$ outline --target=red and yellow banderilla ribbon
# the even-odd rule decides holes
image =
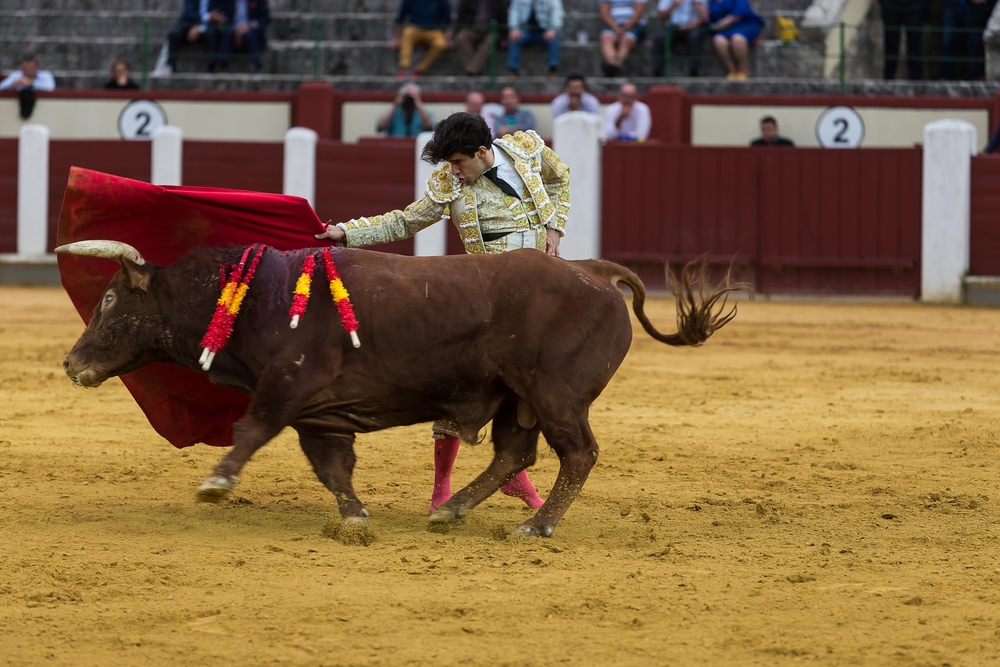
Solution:
[[[224,283],[212,320],[201,342],[203,349],[199,362],[204,372],[209,370],[217,353],[224,348],[232,332],[235,319],[249,288],[249,284],[257,268],[267,246],[263,245],[256,245],[245,248],[239,264],[231,271],[228,281],[225,280],[225,266],[220,271],[220,282]],[[246,262],[251,252],[256,253],[248,268]]]
[[[289,314],[291,318],[290,328],[297,328],[301,318],[304,314],[311,294],[311,283],[316,261],[316,254],[322,254],[331,294],[337,307],[342,326],[348,333],[355,348],[360,348],[360,340],[358,336],[358,324],[349,295],[337,270],[329,248],[325,248],[319,253],[310,254],[304,260],[300,276],[297,281]]]

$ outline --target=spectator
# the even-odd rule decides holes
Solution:
[[[419,86],[414,83],[406,83],[399,90],[392,107],[378,118],[376,128],[378,132],[385,132],[388,137],[415,137],[422,132],[433,130],[433,117],[426,109],[421,99]]]
[[[585,78],[579,74],[571,74],[566,80],[564,92],[554,98],[551,104],[551,114],[553,119],[569,111],[584,111],[596,114],[600,114],[600,103],[596,97],[587,92]]]
[[[751,141],[750,146],[757,147],[764,147],[779,146],[794,147],[795,145],[791,140],[779,135],[779,130],[777,120],[769,115],[760,120],[761,137]]]
[[[900,34],[903,28],[906,32],[906,60],[908,79],[919,80],[923,78],[922,44],[923,34],[922,28],[927,8],[927,0],[879,0],[882,15],[884,34],[884,80],[895,79],[899,59],[900,45]]]
[[[985,80],[983,33],[992,11],[991,3],[986,0],[946,0],[944,4],[942,46],[944,61],[942,68],[942,79],[949,80],[956,80],[956,61],[959,57],[959,45],[962,35],[957,31],[962,28],[966,29],[964,34],[967,58],[966,65],[967,79],[972,80]]]
[[[214,26],[210,27],[211,15],[209,9],[209,0],[185,0],[183,12],[173,28],[168,34],[168,73],[176,72],[178,53],[182,45],[186,43],[191,44],[202,43],[210,54],[214,54],[218,49],[219,35]]]
[[[250,54],[253,70],[259,73],[263,68],[260,53],[266,49],[266,31],[270,18],[267,0],[210,0],[211,20],[220,25],[222,33],[218,57],[210,66],[210,71],[227,67],[229,55],[235,50],[245,51]]]
[[[414,77],[423,75],[442,52],[449,47],[449,38],[445,31],[451,26],[451,8],[448,0],[402,0],[396,19],[396,33],[392,41],[392,50],[399,50],[399,70],[396,78],[404,78],[409,75],[414,48],[417,44],[426,46],[427,52],[422,60],[413,72]]]
[[[648,106],[642,102],[637,100],[637,89],[633,84],[627,83],[621,86],[620,90],[619,101],[608,106],[605,111],[605,141],[632,141],[643,142],[648,138],[651,127],[651,114]]]
[[[489,113],[485,101],[483,94],[475,91],[467,94],[465,112],[474,115],[480,116],[487,124],[493,137],[494,131],[495,117],[493,113]],[[494,103],[488,106],[499,106]],[[503,111],[501,106],[500,111]]]
[[[125,89],[134,90],[139,89],[139,85],[130,78],[130,68],[128,62],[123,59],[117,59],[112,66],[110,79],[104,84],[103,88],[111,90],[121,90]]]
[[[748,75],[747,58],[749,47],[759,37],[764,21],[751,8],[748,0],[710,0],[709,11],[709,19],[712,28],[716,33],[713,39],[715,48],[728,70],[727,79],[732,80],[746,80]]]
[[[994,130],[994,131],[983,151],[984,154],[993,154],[1000,145],[1000,125]]]
[[[481,74],[487,64],[492,44],[491,23],[501,26],[506,23],[508,8],[507,0],[460,0],[457,12],[455,45],[463,68],[467,75],[474,76]]]
[[[659,0],[656,13],[663,24],[663,33],[654,40],[653,57],[653,76],[663,77],[666,49],[672,49],[675,44],[683,43],[686,48],[688,74],[693,77],[698,76],[702,50],[702,42],[706,33],[706,25],[709,15],[705,0]]]
[[[520,131],[535,129],[535,117],[530,110],[519,108],[519,97],[515,88],[508,86],[502,89],[500,93],[500,103],[503,107],[503,113],[495,117],[493,127],[495,127],[494,138],[497,138]]]
[[[554,77],[558,69],[560,48],[558,33],[563,28],[564,12],[562,0],[512,0],[508,14],[508,51],[507,68],[511,75],[518,76],[520,72],[520,57],[522,48],[527,45],[541,43],[546,45],[548,57],[547,61],[549,77]]]
[[[0,82],[0,90],[14,89],[18,91],[19,101],[19,113],[21,118],[26,120],[32,115],[36,100],[36,91],[53,91],[56,86],[53,74],[47,70],[41,70],[36,55],[28,53],[22,56],[20,63],[20,69],[13,72]]]
[[[599,5],[601,18],[605,25],[600,34],[601,49],[603,58],[602,68],[605,75],[610,77],[621,76],[623,72],[622,65],[634,46],[645,40],[645,16],[646,2],[639,0],[602,0]]]

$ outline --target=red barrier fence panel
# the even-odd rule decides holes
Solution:
[[[1000,276],[1000,158],[988,155],[972,157],[971,172],[970,266],[970,275],[993,276]]]
[[[18,161],[18,139],[0,139],[0,253],[15,253],[17,249],[17,183]]]
[[[849,151],[814,149],[760,149],[608,144],[604,149],[603,256],[632,266],[644,276],[662,282],[657,276],[663,263],[679,264],[702,256],[713,264],[728,264],[735,256],[738,278],[749,280],[763,293],[790,293],[883,294],[917,296],[919,291],[921,150],[917,149],[884,149]]]
[[[412,143],[367,141],[362,144],[346,144],[335,141],[320,141],[317,148],[315,209],[322,221],[341,222],[360,217],[379,215],[395,209],[403,209],[413,201],[415,172],[414,148]],[[371,247],[375,250],[413,255],[413,239]]]
[[[832,293],[837,294],[918,296],[920,283],[921,193],[921,149],[869,149],[861,150],[787,149],[761,152],[761,234],[759,290],[770,293]]]
[[[58,222],[63,197],[68,181],[70,167],[75,166],[99,171],[137,180],[149,182],[151,175],[151,143],[146,141],[103,140],[54,140],[50,142],[49,167],[48,241],[47,248],[51,253],[55,246]]]
[[[681,146],[609,144],[605,147],[603,165],[602,254],[605,258],[632,266],[647,280],[658,286],[663,285],[662,268],[664,263],[681,264],[703,257],[710,263],[720,265],[737,264],[740,279],[754,280],[751,270],[757,253],[758,215],[758,163],[756,153],[749,149],[701,148]]]
[[[184,185],[279,193],[283,192],[283,167],[284,145],[279,142],[226,142],[186,140],[183,146],[182,179]]]

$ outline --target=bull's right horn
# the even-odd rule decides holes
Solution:
[[[119,261],[122,257],[127,258],[140,265],[146,263],[139,251],[127,243],[109,240],[86,240],[63,245],[54,249],[56,253],[88,256],[104,258]]]

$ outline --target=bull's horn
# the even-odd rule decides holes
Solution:
[[[87,240],[63,245],[54,249],[56,253],[88,256],[104,258],[120,261],[120,258],[127,258],[140,265],[146,263],[139,252],[132,246],[123,242],[108,240]]]

